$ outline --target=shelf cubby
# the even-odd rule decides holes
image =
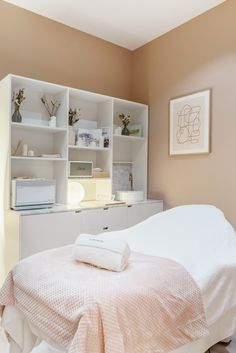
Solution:
[[[56,114],[57,118],[57,127],[62,127],[67,128],[67,119],[66,119],[68,111],[68,98],[67,96],[68,92],[66,88],[62,86],[45,82],[22,77],[17,76],[13,75],[11,82],[11,90],[12,94],[18,92],[20,88],[24,88],[24,95],[26,98],[22,103],[21,107],[20,112],[22,116],[22,123],[28,125],[47,126],[48,128],[49,115],[45,108],[44,104],[41,102],[41,98],[45,96],[50,104],[51,100],[55,101],[56,99],[61,104]],[[12,101],[11,116],[14,111],[14,105]]]
[[[147,150],[148,146],[147,142],[148,138],[148,107],[144,104],[127,101],[114,98],[113,115],[113,121],[114,127],[118,126],[122,127],[122,123],[118,115],[120,112],[126,115],[130,115],[130,123],[128,126],[128,130],[132,123],[141,127],[141,136],[129,135],[123,135],[113,134],[113,177],[114,181],[113,188],[113,193],[115,193],[119,187],[126,188],[130,187],[128,182],[129,174],[132,172],[134,189],[143,191],[146,199],[147,195]],[[128,181],[125,183],[119,183],[119,175],[122,175]]]
[[[109,141],[110,147],[104,147],[80,146],[72,145],[68,145],[69,153],[69,160],[93,161],[94,167],[102,168],[103,171],[108,172],[110,176],[112,172],[112,119],[113,103],[112,98],[98,94],[74,89],[69,89],[69,107],[73,109],[80,109],[80,120],[75,124],[74,128],[75,130],[82,129],[92,129],[109,128],[110,132]]]
[[[67,131],[60,131],[60,133],[52,133],[52,131],[47,129],[43,130],[39,129],[35,129],[31,130],[22,128],[20,130],[12,127],[11,132],[11,143],[12,147],[16,147],[16,146],[20,140],[22,145],[28,144],[28,150],[33,150],[35,156],[39,156],[43,154],[60,154],[62,158],[67,158]],[[22,151],[21,148],[18,155],[22,155]]]

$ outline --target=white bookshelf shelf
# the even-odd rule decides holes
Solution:
[[[38,157],[32,157],[16,156],[11,156],[11,158],[12,160],[33,161],[31,160],[36,161],[61,161],[65,162],[68,160],[65,158],[54,158]]]
[[[111,149],[110,148],[102,147],[104,148],[98,147],[84,147],[73,145],[69,145],[68,147],[69,149],[80,150],[96,151],[111,151]]]
[[[116,164],[133,164],[133,162],[131,161],[114,161],[111,163]]]
[[[118,135],[114,134],[113,137],[113,138],[126,141],[142,141],[142,142],[146,141],[146,138],[144,137],[133,136],[127,135],[129,136],[125,135]]]
[[[57,127],[53,127],[41,125],[27,124],[23,123],[19,123],[11,122],[12,129],[13,128],[21,129],[32,130],[44,131],[53,132],[67,132],[67,128]]]

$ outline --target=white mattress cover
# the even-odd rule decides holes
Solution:
[[[182,206],[160,213],[133,227],[120,231],[107,233],[106,236],[124,238],[129,244],[132,250],[142,253],[170,258],[182,264],[191,274],[201,290],[204,305],[208,324],[211,329],[211,335],[196,342],[191,343],[174,351],[173,353],[203,353],[208,347],[234,333],[236,329],[236,238],[234,230],[224,217],[223,213],[219,210],[212,206],[204,205],[193,205],[189,206]],[[37,353],[56,352],[51,345],[44,343],[36,349],[38,349]],[[37,336],[50,342],[50,339],[38,331],[31,327]],[[12,325],[22,325],[19,320],[10,320]]]

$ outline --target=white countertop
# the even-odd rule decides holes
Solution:
[[[84,201],[82,202],[78,205],[60,204],[56,204],[52,207],[48,208],[38,209],[24,210],[18,211],[10,210],[11,212],[15,212],[23,216],[30,215],[56,213],[74,211],[79,211],[100,208],[115,207],[119,207],[132,205],[137,204],[151,203],[158,202],[164,202],[161,200],[147,199],[149,200],[145,200],[133,203],[127,203],[119,201],[106,200],[92,201]]]

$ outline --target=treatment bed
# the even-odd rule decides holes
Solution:
[[[105,237],[125,239],[129,245],[132,251],[150,256],[166,258],[174,261],[184,267],[192,277],[200,290],[209,333],[196,340],[171,351],[171,353],[203,353],[214,344],[227,338],[235,333],[236,329],[236,238],[234,230],[225,218],[222,212],[213,206],[203,205],[191,205],[177,207],[158,214],[135,226],[121,231],[106,233]],[[31,322],[25,317],[16,305],[6,305],[3,310],[2,325],[8,335],[11,347],[11,353],[67,353],[44,330]],[[146,353],[160,353],[162,350],[154,350]]]

